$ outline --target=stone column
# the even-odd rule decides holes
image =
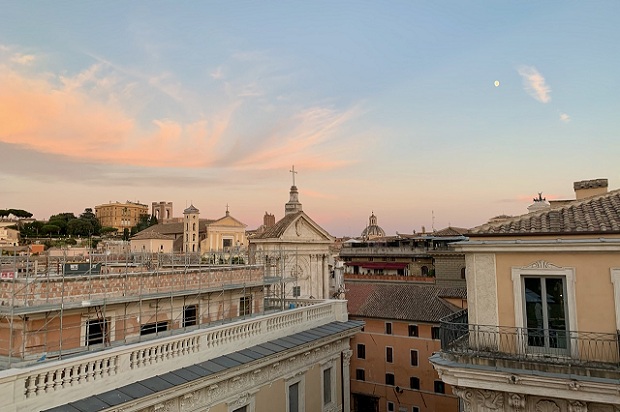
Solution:
[[[350,361],[352,354],[352,350],[347,349],[342,352],[342,376],[343,386],[342,384],[343,392],[343,412],[351,412],[350,401],[351,396],[350,393]]]
[[[327,266],[327,259],[325,254],[323,254],[322,257],[322,268],[323,290],[323,299],[328,299],[330,298],[329,291],[329,272]]]

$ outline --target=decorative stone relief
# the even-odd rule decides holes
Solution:
[[[586,403],[585,402],[577,401],[569,401],[568,410],[568,412],[588,412],[588,408]]]
[[[343,364],[345,368],[348,368],[350,365],[350,360],[352,356],[353,351],[349,349],[342,351],[343,355]]]
[[[456,386],[452,388],[455,395],[462,399],[464,408],[464,412],[472,412],[473,391],[472,390],[459,387]]]
[[[180,400],[180,411],[186,411],[194,409],[200,403],[201,393],[200,391],[196,391],[183,395]]]
[[[542,400],[536,403],[536,412],[560,412],[560,409],[555,402],[547,400]]]
[[[238,398],[230,402],[228,402],[228,405],[234,408],[242,407],[243,406],[249,403],[250,400],[252,396],[250,393],[246,392],[241,394]]]
[[[476,394],[478,406],[484,411],[503,410],[504,402],[504,393],[488,390],[477,390]]]
[[[550,262],[544,260],[540,260],[535,262],[534,262],[529,265],[522,267],[522,269],[563,269],[560,267],[555,265],[550,263]]]
[[[174,400],[171,400],[157,404],[153,407],[153,412],[171,412],[175,410],[174,405]]]
[[[508,403],[511,408],[516,412],[518,412],[525,411],[526,403],[526,396],[521,394],[512,393],[508,395]]]

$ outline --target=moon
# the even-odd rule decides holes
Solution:
[[[494,86],[497,87],[499,87],[500,83],[498,80],[495,80],[494,82]]]

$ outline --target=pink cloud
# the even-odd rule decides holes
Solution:
[[[551,99],[550,93],[551,91],[550,87],[546,84],[546,80],[538,71],[534,66],[523,66],[518,69],[518,72],[522,77],[525,90],[534,98],[543,103],[548,103]]]

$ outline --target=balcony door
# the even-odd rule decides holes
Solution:
[[[525,306],[525,321],[528,352],[535,352],[561,355],[569,353],[569,337],[566,282],[564,277],[548,277],[526,276],[523,279]]]

